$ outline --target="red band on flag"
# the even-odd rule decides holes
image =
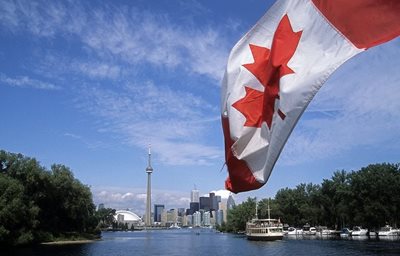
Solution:
[[[226,179],[225,184],[226,189],[235,193],[252,190],[260,188],[263,184],[259,183],[255,178],[245,162],[245,161],[237,159],[233,154],[231,148],[234,142],[230,136],[229,120],[225,117],[221,117],[222,121],[225,143],[225,154],[226,164],[228,168],[229,172],[229,177]]]
[[[395,38],[400,35],[400,0],[335,0],[331,1],[325,0],[313,0],[314,4],[324,16],[328,19],[330,23],[355,45],[358,49],[369,48],[381,44]]]

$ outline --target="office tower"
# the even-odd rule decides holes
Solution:
[[[216,206],[215,205],[216,200],[215,195],[216,194],[212,192],[210,193],[209,194],[209,202],[210,210],[215,210]]]
[[[199,198],[200,204],[200,209],[202,209],[206,211],[209,211],[210,209],[210,198],[208,197],[201,197]]]
[[[178,216],[181,217],[185,215],[185,208],[178,208]]]
[[[196,185],[195,187],[191,192],[191,202],[199,202],[199,190],[197,190]]]
[[[197,211],[199,211],[200,207],[200,206],[199,202],[191,202],[190,205],[190,209],[188,209],[187,214],[188,215],[192,215]]]
[[[163,209],[164,211],[165,206],[161,204],[154,204],[154,222],[161,222],[161,216]]]
[[[228,211],[233,208],[234,205],[235,207],[235,202],[232,195],[229,195],[227,202],[227,209]]]

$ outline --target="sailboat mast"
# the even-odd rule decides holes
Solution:
[[[256,203],[256,207],[255,218],[258,219],[258,207],[257,200],[254,202]]]

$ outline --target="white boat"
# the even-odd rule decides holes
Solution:
[[[303,234],[303,230],[302,229],[298,229],[293,227],[289,227],[288,230],[287,235],[301,235]]]
[[[395,229],[388,225],[384,226],[386,227],[382,227],[378,233],[378,236],[396,236],[400,235],[400,231],[399,229]]]
[[[303,230],[301,229],[296,228],[292,227],[289,227],[288,229],[288,233],[286,234],[291,235],[301,235],[303,234]]]
[[[347,228],[343,228],[340,233],[340,237],[343,238],[348,238],[351,234],[352,231]]]
[[[256,217],[251,220],[251,221],[246,223],[246,233],[247,239],[252,240],[259,240],[266,241],[281,240],[283,237],[283,226],[279,219],[271,219],[270,216],[269,202],[268,204],[268,219],[258,219],[257,212],[257,203],[256,206]]]
[[[177,223],[175,223],[173,224],[168,228],[171,229],[181,229],[180,225],[179,227]]]
[[[327,236],[331,235],[331,230],[330,230],[325,226],[320,226],[318,227],[317,228],[317,235],[323,236]]]
[[[303,226],[303,234],[306,235],[316,235],[317,231],[315,227],[311,227],[309,226],[311,225],[307,224]]]
[[[364,229],[358,226],[354,226],[356,227],[353,227],[353,229],[351,233],[351,236],[367,236],[368,230],[366,229]]]

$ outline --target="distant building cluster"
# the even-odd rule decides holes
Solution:
[[[191,191],[191,201],[188,209],[180,208],[167,210],[163,204],[155,204],[154,207],[152,222],[152,226],[169,227],[212,227],[226,222],[227,211],[233,207],[235,203],[233,198],[230,194],[228,200],[221,200],[220,196],[215,195],[215,193],[209,193],[209,196],[199,197],[199,191],[195,189]]]

